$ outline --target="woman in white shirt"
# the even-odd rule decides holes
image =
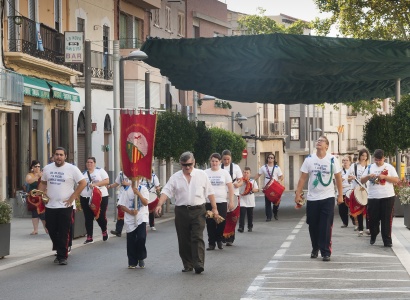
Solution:
[[[342,228],[346,228],[348,226],[349,214],[348,202],[346,202],[346,193],[353,188],[348,178],[349,174],[349,170],[351,163],[351,157],[347,155],[342,158],[342,180],[343,194],[344,202],[340,204],[338,204],[338,207],[339,215],[343,223]]]
[[[204,170],[208,177],[214,190],[214,194],[218,212],[225,220],[227,213],[227,209],[233,209],[233,205],[234,190],[230,174],[225,169],[221,169],[221,155],[218,153],[213,153],[210,158],[210,162],[211,168]],[[226,222],[224,221],[218,224],[216,222],[213,218],[206,219],[209,247],[205,250],[214,250],[217,243],[219,249],[223,249],[222,241],[223,239],[223,234]],[[208,210],[212,210],[211,204],[207,198],[206,209]]]
[[[93,226],[94,214],[90,207],[90,202],[93,188],[98,187],[102,194],[102,199],[100,207],[100,213],[98,219],[96,220],[102,231],[103,241],[108,240],[106,211],[108,204],[108,191],[106,187],[109,183],[109,177],[107,173],[104,169],[96,167],[96,161],[95,157],[89,157],[86,162],[87,170],[83,174],[83,175],[87,182],[87,186],[83,190],[81,193],[80,200],[81,206],[83,210],[85,219],[85,224],[87,233],[87,237],[84,243],[85,244],[93,243]]]

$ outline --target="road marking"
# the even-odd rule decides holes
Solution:
[[[295,239],[295,235],[289,235],[286,240],[294,240]]]
[[[281,246],[281,248],[289,248],[291,244],[291,242],[284,242]]]
[[[387,278],[381,279],[376,279],[372,278],[366,279],[361,278],[360,281],[364,281],[377,282],[377,281],[384,282],[410,282],[410,280],[408,279],[385,279]],[[316,280],[314,281],[321,280],[331,280],[329,281],[337,280],[341,280],[341,278],[340,277],[336,278],[324,277],[326,278],[312,277],[303,277],[303,280]],[[285,280],[289,279],[293,280],[296,278],[292,277],[278,276],[273,276],[265,275],[264,278],[267,279],[272,279]],[[343,278],[343,281],[353,281],[357,282],[357,278]]]
[[[382,293],[380,292],[387,293],[410,293],[410,290],[392,290],[381,288],[377,289],[373,288],[369,289],[330,289],[310,288],[277,288],[271,287],[273,288],[267,288],[263,287],[258,289],[263,290],[280,290],[301,291],[299,292],[306,291],[314,291],[323,292],[327,291],[338,292],[347,292],[352,293],[350,292],[359,293]],[[240,298],[243,299],[245,298]]]
[[[286,253],[286,249],[278,249],[274,256],[272,257],[281,257]]]
[[[408,250],[404,247],[402,243],[398,240],[394,233],[392,233],[392,241],[394,246],[392,248],[394,252],[399,259],[402,264],[406,270],[409,275],[410,275],[410,259]]]

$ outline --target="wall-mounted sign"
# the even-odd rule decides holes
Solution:
[[[64,33],[65,37],[65,63],[84,63],[84,32],[79,32],[67,31]]]

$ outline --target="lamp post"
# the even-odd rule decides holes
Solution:
[[[240,114],[239,111],[235,116],[235,113],[233,112],[231,112],[231,128],[232,132],[235,132],[235,126],[234,121],[237,121],[238,125],[242,128],[242,121],[246,121],[248,119],[247,117]]]
[[[197,120],[198,112],[197,114],[198,101],[203,100],[201,101],[211,100],[215,100],[216,98],[212,96],[208,95],[203,95],[205,96],[199,99],[198,96],[198,92],[194,91],[193,108],[193,119],[192,117],[191,122],[192,120],[196,122]]]
[[[123,66],[124,60],[145,60],[148,56],[142,51],[137,50],[130,53],[130,55],[126,57],[120,57],[119,50],[119,41],[115,40],[113,44],[113,104],[114,108],[124,108],[124,83]],[[114,109],[114,118],[113,122],[114,132],[114,179],[119,174],[120,168],[120,155],[119,151],[120,131],[120,122],[119,118],[120,114],[120,110]],[[114,212],[116,208],[116,201],[114,201]],[[116,220],[116,213],[115,215],[115,222]]]

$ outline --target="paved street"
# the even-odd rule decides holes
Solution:
[[[182,266],[178,253],[175,231],[171,213],[156,220],[158,232],[149,231],[147,240],[148,256],[145,269],[128,270],[124,237],[112,237],[106,242],[101,242],[101,236],[96,236],[94,244],[82,246],[83,238],[76,239],[66,267],[53,264],[54,256],[50,250],[51,244],[47,235],[30,236],[31,219],[15,218],[12,222],[12,254],[0,261],[0,281],[1,299],[50,299],[63,297],[73,299],[129,299],[133,297],[141,299],[324,299],[410,299],[410,276],[405,267],[409,268],[410,231],[404,227],[402,218],[395,218],[394,223],[393,249],[383,247],[380,236],[374,246],[370,246],[368,237],[358,237],[351,226],[342,230],[339,217],[335,214],[332,261],[328,262],[310,258],[310,242],[303,209],[297,210],[293,208],[293,195],[289,191],[283,198],[279,215],[279,221],[265,222],[263,198],[258,196],[253,233],[237,233],[234,246],[206,253],[205,272],[200,275],[181,273]],[[113,228],[112,216],[109,227]]]

